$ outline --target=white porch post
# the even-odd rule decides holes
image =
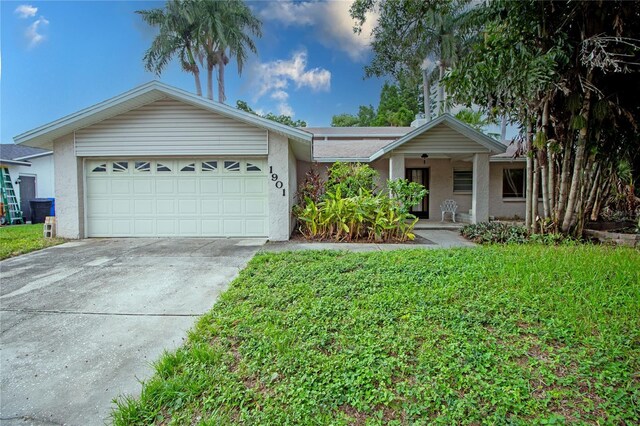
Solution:
[[[489,154],[482,154],[476,153],[473,157],[472,206],[472,223],[487,222],[489,219]]]
[[[405,179],[405,159],[404,154],[394,154],[389,157],[389,179],[391,180],[400,178]]]

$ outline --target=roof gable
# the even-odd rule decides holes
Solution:
[[[506,146],[490,137],[476,130],[459,120],[449,114],[444,114],[428,122],[382,148],[370,157],[370,162],[394,150],[428,132],[439,127],[443,124],[481,146],[485,150],[493,154],[504,153],[506,150]]]
[[[21,134],[13,138],[17,144],[40,147],[51,147],[53,140],[78,130],[159,100],[168,98],[180,101],[249,124],[284,135],[310,147],[312,135],[308,132],[281,124],[193,94],[157,81],[152,81],[122,94]]]

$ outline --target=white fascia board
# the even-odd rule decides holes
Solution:
[[[51,155],[54,153],[52,151],[48,151],[43,153],[33,154],[26,156],[15,158],[15,160],[26,160],[38,158]]]
[[[27,161],[12,160],[6,159],[0,159],[0,164],[15,165],[27,166],[30,167],[31,165],[31,163]]]
[[[98,122],[113,116],[105,112],[112,108],[134,100],[142,95],[156,91],[160,94],[250,124],[280,133],[291,138],[306,143],[311,144],[313,136],[311,133],[290,127],[226,105],[212,101],[157,81],[152,81],[122,94],[79,111],[44,125],[23,133],[14,137],[14,141],[18,144],[22,144],[37,138],[46,137],[47,134],[66,128],[66,133],[70,133],[84,127],[78,123],[82,120],[93,116],[97,116],[94,124]],[[133,104],[132,109],[138,106]],[[104,117],[99,116],[104,112]]]
[[[90,116],[102,112],[111,107],[125,102],[151,90],[151,87],[158,82],[153,81],[137,87],[129,91],[91,106],[48,123],[18,135],[13,138],[16,144],[21,144],[50,132],[51,132]],[[75,131],[70,129],[69,133]]]

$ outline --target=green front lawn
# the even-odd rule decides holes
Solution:
[[[59,244],[65,241],[63,239],[55,238],[43,238],[43,224],[34,224],[32,225],[19,225],[7,226],[0,228],[0,260]]]
[[[532,246],[497,246],[452,250],[421,250],[363,253],[313,251],[257,255],[208,314],[201,318],[182,349],[163,355],[155,364],[156,374],[144,384],[140,398],[120,397],[114,415],[115,425],[178,424],[276,424],[539,424],[543,423],[632,424],[640,423],[640,251],[592,246],[556,247]]]

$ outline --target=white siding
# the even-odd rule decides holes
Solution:
[[[394,150],[394,153],[415,154],[420,154],[424,153],[431,154],[442,154],[479,153],[489,153],[488,149],[454,130],[445,124],[439,124],[437,126],[405,143]]]
[[[267,131],[254,126],[177,101],[165,99],[157,101],[77,131],[76,136],[76,155],[81,157],[102,156],[115,156],[214,155],[266,155],[268,151]]]

